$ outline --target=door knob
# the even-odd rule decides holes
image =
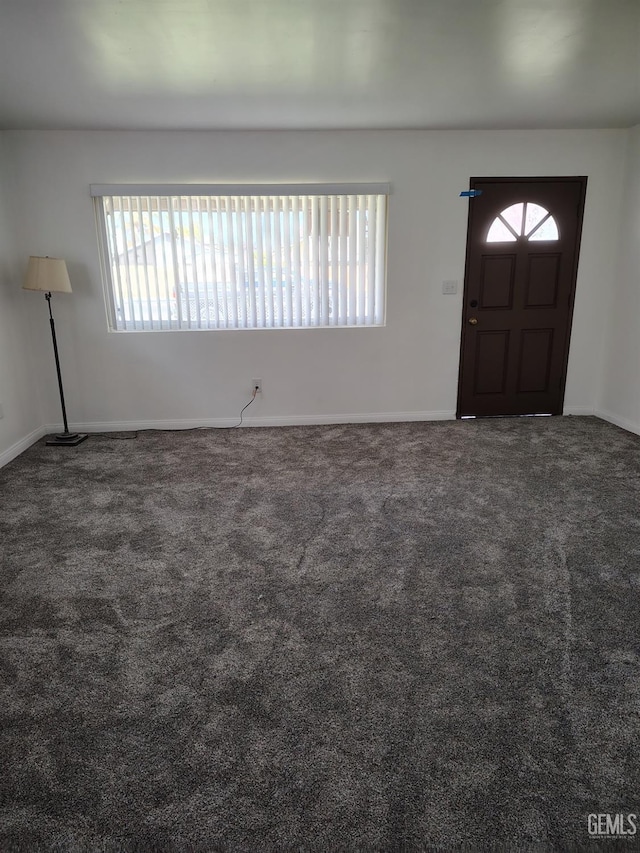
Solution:
[[[477,318],[473,317],[468,320],[469,324],[474,325],[476,325],[478,322]]]

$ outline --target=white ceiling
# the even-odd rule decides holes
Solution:
[[[0,128],[170,129],[381,128],[467,128],[624,127],[640,123],[640,0],[0,0]]]

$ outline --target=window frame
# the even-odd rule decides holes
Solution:
[[[489,225],[485,239],[485,243],[491,245],[503,243],[524,242],[557,242],[560,238],[560,229],[557,221],[551,212],[539,204],[528,199],[524,199],[520,202],[516,202],[501,210],[494,218]],[[529,204],[535,205],[544,211],[543,215],[527,232],[526,227],[526,219],[527,209]],[[515,231],[515,227],[504,214],[513,208],[522,205],[522,217],[519,234]],[[490,239],[492,231],[496,225],[500,225],[512,235],[507,239]],[[556,232],[556,237],[539,237],[535,236],[548,221],[552,224]]]
[[[91,184],[90,190],[95,212],[99,254],[109,331],[114,333],[176,331],[234,331],[299,330],[315,328],[369,329],[383,327],[386,323],[387,273],[387,254],[390,184],[386,182],[367,183],[277,184]],[[166,326],[158,325],[156,320],[133,319],[131,328],[119,326],[116,290],[112,267],[111,244],[103,198],[181,198],[208,197],[249,197],[253,198],[299,196],[332,198],[354,196],[384,197],[382,223],[376,222],[375,239],[371,251],[374,256],[375,270],[380,273],[375,283],[375,317],[372,321],[324,323],[316,322],[304,324],[300,315],[297,324],[292,316],[287,324],[273,325],[268,324],[211,326],[209,318],[207,325],[201,325],[202,318],[190,317],[186,322],[179,309],[176,320],[168,319]],[[327,253],[328,235],[325,228],[318,232],[318,257]],[[288,249],[285,238],[280,236],[280,249]],[[145,267],[151,269],[158,268],[154,250],[154,266],[149,267],[145,256]],[[342,235],[339,230],[336,234],[337,242],[342,242]],[[318,289],[317,297],[327,298]],[[302,293],[302,297],[312,288],[308,287]],[[234,299],[238,300],[238,291],[234,291]]]

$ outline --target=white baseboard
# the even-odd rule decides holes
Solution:
[[[309,425],[322,425],[360,423],[379,423],[447,420],[455,419],[455,411],[425,411],[421,412],[360,413],[327,415],[297,416],[259,417],[254,418],[246,425],[257,426],[286,426]]]
[[[625,418],[621,418],[607,411],[597,411],[593,413],[598,417],[624,429],[630,432],[640,435],[640,424],[632,421]]]
[[[449,420],[455,419],[455,411],[424,411],[422,412],[348,413],[329,415],[292,415],[256,417],[243,417],[242,427],[252,427],[319,425],[361,423],[401,422],[422,421]],[[238,416],[230,418],[217,418],[166,420],[98,422],[75,423],[69,426],[73,431],[90,433],[132,431],[149,429],[166,430],[186,430],[201,427],[226,428],[235,426],[239,421]],[[49,432],[60,431],[60,425],[48,425],[44,431]]]
[[[34,443],[45,435],[47,431],[45,427],[41,427],[34,430],[26,436],[13,444],[6,450],[0,453],[0,469],[18,456]]]
[[[563,415],[586,416],[592,416],[597,414],[592,407],[586,407],[566,406],[563,410]]]
[[[620,417],[607,411],[585,407],[572,407],[570,406],[564,409],[563,415],[592,416],[602,419],[630,432],[640,435],[640,424],[634,422],[628,419]]]
[[[244,417],[242,427],[250,427],[324,425],[358,423],[380,423],[455,420],[455,411],[451,410],[438,411],[366,413],[323,415],[292,415],[265,417]],[[238,422],[238,417],[231,418],[185,419],[136,421],[122,421],[75,423],[69,427],[73,431],[92,433],[146,430],[186,430],[201,427],[226,428],[235,426]],[[63,429],[61,424],[49,424],[35,430],[0,454],[0,468],[7,464],[46,434],[59,432]],[[564,415],[589,416],[598,417],[635,434],[640,435],[640,425],[606,411],[593,410],[587,407],[567,407],[564,411]]]

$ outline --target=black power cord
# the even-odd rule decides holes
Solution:
[[[153,428],[142,430],[137,430],[130,434],[122,436],[117,436],[102,432],[96,433],[89,433],[89,436],[105,438],[111,440],[130,440],[138,438],[140,432],[184,432],[214,430],[226,430],[238,428],[242,425],[244,412],[254,401],[259,390],[260,389],[256,386],[253,391],[252,397],[248,403],[242,408],[239,415],[240,419],[238,423],[227,427],[216,427],[208,426],[179,429],[163,429]]]
[[[240,415],[240,419],[238,423],[230,427],[222,427],[222,429],[230,429],[237,428],[241,426],[243,421],[243,414],[246,409],[253,403],[258,392],[258,387],[256,386],[253,391],[252,397],[250,401],[241,409]]]

